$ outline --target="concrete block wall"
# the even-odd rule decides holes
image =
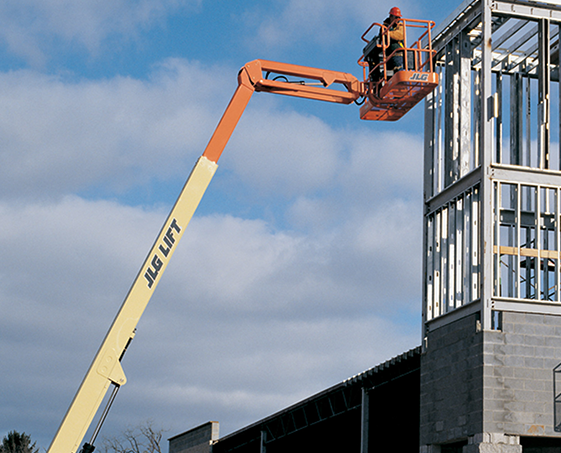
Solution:
[[[207,453],[211,452],[212,441],[217,440],[219,436],[219,423],[210,421],[186,432],[169,439],[169,453]]]
[[[502,317],[502,329],[498,331],[484,332],[484,432],[499,432],[524,436],[561,436],[554,429],[554,417],[553,370],[561,361],[561,316],[521,313],[503,312]]]
[[[482,410],[483,400],[483,337],[477,315],[471,315],[428,332],[425,350],[421,358],[420,445],[440,444],[467,438],[475,433],[482,432],[483,418]]]
[[[503,312],[500,330],[481,331],[477,315],[471,315],[428,332],[425,350],[421,358],[421,405],[420,438],[421,452],[424,446],[439,445],[468,440],[468,444],[464,449],[464,453],[479,451],[486,445],[494,445],[493,439],[507,435],[510,442],[496,441],[502,446],[500,451],[520,451],[521,447],[516,438],[561,438],[561,434],[554,431],[554,370],[561,362],[561,316],[510,312]],[[478,436],[491,436],[489,440],[477,441]]]

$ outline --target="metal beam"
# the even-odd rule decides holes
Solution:
[[[471,132],[472,84],[471,64],[472,54],[472,48],[468,34],[465,31],[460,34],[459,41],[459,82],[460,86],[459,107],[459,140],[460,178],[465,176],[469,173],[471,164],[470,159],[472,149]]]
[[[369,392],[367,388],[363,387],[362,390],[361,420],[361,446],[360,453],[369,453],[369,408],[370,396]]]
[[[538,132],[539,167],[543,169],[549,169],[549,163],[550,157],[549,153],[550,143],[550,21],[547,19],[540,19],[538,29],[539,29],[538,38],[538,56],[539,60],[538,71],[538,87]]]
[[[515,165],[522,165],[523,128],[523,79],[521,75],[517,73],[512,75],[510,78],[510,164]]]
[[[493,116],[492,65],[492,29],[491,0],[483,0],[482,5],[482,39],[481,100],[480,146],[482,161],[482,172],[486,173],[486,169],[490,167],[493,161],[493,126],[492,122]],[[492,184],[489,178],[482,176],[481,191],[481,212],[482,216],[479,228],[481,232],[480,257],[493,257],[492,248],[493,227]],[[491,259],[483,259],[480,274],[482,279],[481,283],[482,289],[482,306],[481,321],[484,330],[489,330],[491,326],[490,308],[488,303],[493,293],[493,264]]]
[[[460,93],[459,72],[459,43],[457,38],[448,43],[446,48],[445,71],[445,119],[444,134],[445,138],[444,145],[444,187],[447,187],[459,179],[459,162],[458,158],[459,152],[458,146],[459,126],[459,99]]]
[[[480,20],[481,9],[479,8],[480,0],[465,0],[443,23],[436,27],[433,33],[433,48],[437,53],[444,49],[448,42],[456,36],[463,30],[473,28]]]
[[[547,6],[529,2],[523,2],[519,0],[513,1],[504,1],[493,0],[490,3],[492,13],[502,14],[506,15],[532,19],[540,18],[549,19],[555,21],[561,21],[561,6],[559,6],[548,4]]]

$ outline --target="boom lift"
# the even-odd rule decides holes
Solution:
[[[119,389],[127,381],[120,362],[135,333],[136,326],[217,168],[218,160],[254,91],[280,94],[337,103],[348,104],[364,99],[359,113],[362,120],[396,120],[406,113],[438,84],[438,77],[434,71],[430,34],[434,22],[399,19],[403,21],[404,29],[425,28],[426,32],[410,47],[405,46],[401,51],[407,55],[405,70],[392,74],[387,68],[387,62],[392,55],[385,56],[389,41],[387,27],[374,23],[361,38],[368,43],[363,56],[357,61],[363,68],[364,80],[360,81],[351,74],[263,60],[250,61],[239,71],[237,88],[204,152],[197,162],[140,270],[77,392],[49,448],[48,453],[75,453],[111,385],[114,389],[89,442],[83,445],[82,452],[92,453],[95,440]],[[379,38],[370,40],[366,37],[377,25],[381,30]],[[428,44],[423,48],[420,40],[426,37]],[[373,54],[379,55],[376,64],[372,64]],[[289,76],[305,80],[290,81]],[[374,78],[374,72],[381,75]]]

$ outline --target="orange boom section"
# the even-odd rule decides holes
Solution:
[[[216,163],[234,130],[254,91],[271,93],[335,103],[350,104],[365,95],[365,85],[351,74],[342,72],[263,60],[254,60],[243,66],[238,75],[238,87],[204,152],[203,156]],[[298,77],[298,81],[290,81],[287,77]]]

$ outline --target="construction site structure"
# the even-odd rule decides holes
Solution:
[[[436,52],[436,69],[442,84],[426,98],[424,171],[423,348],[421,360],[420,443],[422,453],[463,452],[561,452],[561,289],[560,284],[561,198],[559,32],[561,24],[561,1],[498,0],[466,0],[433,33],[433,48]]]

